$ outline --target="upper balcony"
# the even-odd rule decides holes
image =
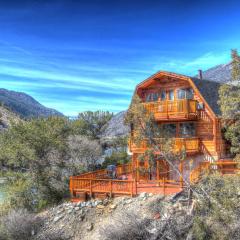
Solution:
[[[188,138],[172,138],[173,142],[172,145],[174,153],[175,152],[185,151],[188,154],[195,154],[199,152],[200,151],[199,144],[199,138],[197,137],[192,137]],[[135,141],[131,138],[130,137],[129,144],[129,149],[131,152],[140,153],[144,153],[146,150],[151,148],[152,147],[148,145],[146,141],[143,141],[137,144],[137,143],[133,142]],[[161,145],[159,145],[159,146],[161,150]]]
[[[143,103],[144,105],[148,111],[153,113],[156,120],[163,120],[161,121],[168,120],[194,120],[198,118],[197,100],[187,99],[179,99],[177,100],[169,100],[153,102],[145,102]]]

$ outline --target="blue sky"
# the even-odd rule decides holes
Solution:
[[[82,1],[66,0],[50,1],[38,0],[0,1],[0,87],[25,92],[31,95],[44,105],[58,110],[69,116],[73,116],[84,110],[106,110],[117,112],[124,110],[128,107],[135,85],[157,71],[161,70],[172,71],[188,75],[196,75],[199,68],[205,70],[220,63],[227,63],[230,59],[230,48],[240,48],[240,19],[239,15],[240,5],[239,1],[219,1],[170,0],[166,1],[148,0],[144,1],[126,0],[117,1],[111,0],[90,0]]]

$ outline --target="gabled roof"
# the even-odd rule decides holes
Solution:
[[[219,92],[218,94],[219,89],[222,84],[218,82],[212,81],[214,80],[210,80],[195,78],[191,77],[191,79],[203,97],[216,115],[221,115],[221,112],[220,107],[218,103],[219,99]]]
[[[168,77],[172,77],[174,78],[183,80],[188,81],[197,89],[207,104],[211,109],[213,113],[217,116],[221,115],[220,107],[218,104],[219,99],[219,95],[218,92],[221,85],[221,83],[211,80],[204,79],[200,79],[195,77],[191,77],[183,75],[170,72],[162,71],[160,71],[155,74],[154,74],[139,84],[137,85],[136,90],[147,87],[147,86],[151,85],[154,81],[160,77],[164,76]]]

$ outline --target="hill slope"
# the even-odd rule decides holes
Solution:
[[[32,97],[24,93],[6,90],[1,88],[0,91],[0,102],[4,104],[4,106],[8,107],[8,108],[22,117],[28,118],[33,117],[47,117],[53,115],[57,115],[61,116],[62,114],[59,112],[53,109],[47,108],[38,102]]]
[[[126,112],[125,110],[114,115],[111,120],[107,123],[106,127],[101,137],[104,138],[112,138],[116,137],[125,136],[129,133],[130,130],[129,127],[124,124],[124,119]]]

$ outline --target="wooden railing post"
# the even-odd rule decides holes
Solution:
[[[131,196],[132,198],[134,194],[133,193],[134,188],[133,184],[134,186],[134,181],[132,179],[131,186]]]
[[[90,196],[92,199],[92,180],[90,178]]]
[[[73,195],[73,178],[74,177],[70,176],[70,180],[69,187],[71,195],[72,197]]]
[[[163,194],[165,197],[165,176],[163,179]]]
[[[110,187],[110,196],[112,199],[112,180],[109,181]]]

